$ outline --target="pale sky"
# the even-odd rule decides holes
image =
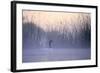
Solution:
[[[91,22],[90,15],[89,13],[73,13],[69,12],[71,13],[65,12],[54,12],[40,11],[23,11],[23,23],[30,22],[34,22],[36,26],[37,26],[43,29],[43,30],[50,31],[52,30],[50,29],[54,30],[58,30],[59,32],[59,29],[65,29],[63,28],[71,30],[75,27],[72,26],[76,26],[77,30],[78,28],[79,30],[80,26],[84,26],[85,23],[88,23],[90,26]]]

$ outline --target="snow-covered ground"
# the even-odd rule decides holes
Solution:
[[[38,62],[53,61],[62,61],[67,60],[65,61],[70,60],[81,60],[90,59],[91,57],[91,50],[88,48],[77,48],[79,49],[73,48],[65,48],[67,49],[63,48],[43,48],[39,49],[24,49],[23,52],[23,62],[27,62],[25,63],[32,62]]]

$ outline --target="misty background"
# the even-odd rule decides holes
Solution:
[[[91,24],[90,18],[90,14],[82,13],[63,13],[58,14],[54,12],[42,12],[40,10],[40,14],[39,12],[31,11],[31,14],[27,16],[28,12],[30,12],[30,11],[27,11],[26,15],[24,12],[26,11],[23,11],[23,21],[22,28],[23,36],[22,34],[23,42],[23,49],[22,53],[23,57],[22,61],[25,62],[39,62],[52,61],[56,61],[73,60],[83,60],[90,59],[91,57],[91,28],[90,24]],[[63,20],[58,19],[62,17],[64,16],[64,20],[62,19]],[[56,21],[50,21],[54,19]],[[50,13],[53,15],[52,17],[50,14]],[[74,18],[77,16],[77,19]],[[44,17],[44,19],[42,18],[40,17]],[[46,20],[45,22],[45,18],[46,16]],[[44,13],[44,15],[42,14]],[[68,16],[69,14],[69,18]],[[50,15],[50,19],[49,17]],[[59,24],[58,22],[59,20]],[[48,21],[48,25],[47,23]],[[54,25],[54,29],[53,27]],[[44,28],[45,26],[45,30]],[[71,30],[70,28],[71,26]],[[75,15],[72,15],[73,14]],[[35,20],[37,21],[34,21]],[[69,23],[70,22],[72,23]]]

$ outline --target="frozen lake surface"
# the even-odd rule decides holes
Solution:
[[[74,48],[67,49],[69,48],[63,49],[65,48],[43,48],[39,49],[23,49],[23,57],[22,55],[23,60],[22,58],[23,62],[29,63],[27,62],[38,62],[53,61],[57,61],[72,60],[84,60],[92,58],[91,57],[91,49],[87,48],[82,48],[78,49]]]

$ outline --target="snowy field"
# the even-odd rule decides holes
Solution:
[[[74,48],[76,49],[72,48],[74,49],[70,48],[71,49],[58,48],[60,49],[54,48],[42,48],[40,49],[27,49],[23,50],[23,62],[27,62],[25,63],[30,62],[38,62],[53,61],[62,61],[67,60],[65,61],[70,60],[83,60],[90,59],[91,55],[90,49],[88,48],[84,49],[86,48],[78,49]]]

